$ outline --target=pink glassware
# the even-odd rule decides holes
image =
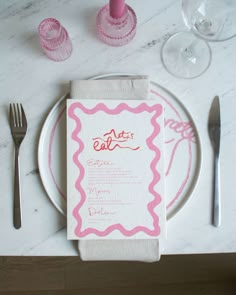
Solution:
[[[72,44],[68,34],[65,28],[61,25],[59,21],[53,18],[47,18],[42,21],[39,25],[38,29],[39,39],[41,46],[47,57],[55,61],[61,61],[65,60],[71,55],[72,49]]]
[[[101,8],[97,15],[97,33],[99,38],[105,43],[112,46],[122,46],[130,42],[134,38],[136,31],[137,20],[136,15],[132,8],[130,6],[126,5],[124,0],[110,0],[109,3]]]

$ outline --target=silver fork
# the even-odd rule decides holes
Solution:
[[[19,103],[13,104],[15,103],[11,104],[10,105],[10,123],[11,131],[15,146],[15,166],[14,189],[14,210],[13,217],[14,227],[18,230],[21,226],[21,198],[20,177],[19,153],[21,144],[26,134],[27,130],[27,122],[24,110],[22,104],[17,104]]]

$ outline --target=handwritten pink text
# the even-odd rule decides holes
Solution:
[[[107,215],[113,215],[117,213],[115,211],[107,210],[106,210],[102,207],[100,208],[90,207],[89,206],[88,211],[89,216],[93,216],[98,215],[102,216]]]
[[[134,147],[127,145],[127,142],[134,139],[134,133],[130,132],[127,132],[123,130],[121,132],[117,132],[113,129],[110,130],[110,131],[104,134],[103,133],[103,138],[99,137],[93,138],[93,147],[95,151],[102,151],[106,150],[108,151],[112,151],[117,148],[124,149],[128,149],[136,151],[140,148],[140,146]]]

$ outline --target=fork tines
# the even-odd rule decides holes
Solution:
[[[26,117],[24,111],[22,104],[16,103],[12,103],[14,104],[10,104],[10,117],[11,127],[15,128],[20,127],[26,127],[27,125]]]

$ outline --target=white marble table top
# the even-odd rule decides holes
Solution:
[[[40,0],[0,1],[0,60],[0,127],[0,255],[31,255],[36,256],[47,255],[78,255],[77,243],[66,240],[66,218],[60,214],[48,198],[40,179],[37,160],[37,149],[40,132],[47,114],[60,97],[68,91],[70,79],[84,79],[101,74],[118,73],[125,72],[149,75],[152,80],[167,88],[179,98],[191,114],[199,133],[202,151],[202,163],[199,179],[191,198],[179,213],[168,222],[168,238],[163,254],[211,253],[236,252],[236,189],[235,182],[236,144],[236,38],[228,41],[210,44],[213,54],[212,63],[207,72],[198,78],[190,80],[178,79],[170,75],[163,67],[160,57],[162,43],[173,33],[186,30],[181,15],[181,2],[174,0],[157,1],[153,0],[142,1],[128,0],[128,4],[135,10],[138,18],[137,34],[134,40],[126,46],[116,48],[107,46],[97,39],[95,23],[96,13],[107,2],[103,0],[78,1],[70,0]],[[13,163],[14,149],[8,122],[8,114],[9,102],[23,102],[28,120],[28,132],[21,149],[22,207],[23,214],[22,229],[16,230],[13,226]],[[207,131],[208,112],[213,98],[216,94],[220,96],[222,121],[221,167],[222,227],[216,228],[211,225],[212,195],[212,150]],[[67,61],[57,63],[50,60],[42,53],[38,40],[37,27],[41,20],[47,17],[57,18],[67,28],[73,44],[73,53]]]

